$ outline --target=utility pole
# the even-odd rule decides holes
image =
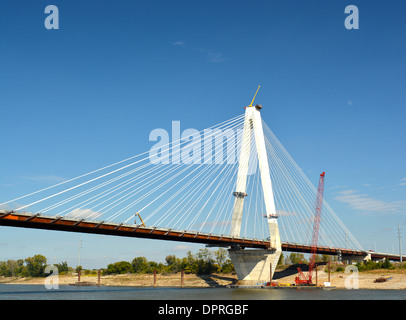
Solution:
[[[401,241],[401,237],[400,224],[398,224],[398,230],[399,246],[400,262],[402,262],[402,254]]]

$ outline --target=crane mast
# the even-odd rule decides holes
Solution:
[[[318,189],[317,196],[316,206],[314,219],[313,230],[312,240],[311,255],[309,266],[309,277],[311,280],[312,272],[313,270],[315,265],[317,245],[318,243],[319,228],[321,216],[323,198],[324,188],[324,182],[325,172],[323,172],[320,176]]]
[[[325,172],[320,174],[319,183],[317,193],[315,211],[314,219],[313,224],[313,228],[311,248],[311,255],[309,265],[308,277],[306,278],[300,268],[298,268],[299,276],[295,279],[297,284],[312,285],[312,273],[315,265],[317,248],[318,242],[319,229],[323,200],[324,186],[324,182]]]

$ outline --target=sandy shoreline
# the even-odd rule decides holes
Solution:
[[[358,289],[406,289],[406,270],[373,270],[375,271],[362,272],[358,273]],[[237,283],[237,279],[236,275],[230,274],[219,274],[205,275],[185,274],[183,283],[184,287],[219,287]],[[154,276],[150,274],[125,274],[121,275],[109,275],[101,276],[100,283],[103,286],[135,286],[150,287],[154,286]],[[158,274],[156,280],[156,287],[181,287],[181,273],[164,275]],[[45,285],[45,278],[20,278],[12,277],[10,278],[0,277],[0,284],[20,284]],[[340,272],[330,274],[330,284],[338,289],[346,289],[346,280],[350,274]],[[293,284],[297,274],[292,274],[286,275],[283,271],[275,273],[275,280],[279,283],[286,283]],[[74,283],[78,280],[76,275],[60,275],[58,279],[60,285],[68,285]],[[328,280],[328,273],[323,271],[318,271],[317,276],[319,286]],[[97,284],[97,276],[90,276],[82,275],[80,280]],[[375,283],[374,280],[381,277],[392,277],[385,282]],[[349,281],[350,284],[354,285],[354,281]],[[354,278],[349,278],[347,282],[352,279]]]

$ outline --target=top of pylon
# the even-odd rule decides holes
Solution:
[[[260,86],[261,85],[259,85],[253,98],[250,105],[247,107],[252,107],[256,96],[259,90]]]

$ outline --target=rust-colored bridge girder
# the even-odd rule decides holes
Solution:
[[[324,246],[317,246],[316,248],[317,254],[336,255],[340,254],[346,256],[364,256],[366,255],[365,251],[354,250],[350,249],[330,247]],[[285,251],[311,253],[312,246],[310,245],[305,245],[293,243],[286,243],[286,242],[282,244],[282,249]]]
[[[106,222],[97,222],[59,217],[42,216],[38,214],[31,214],[17,213],[10,211],[0,215],[0,225],[17,227],[64,231],[86,233],[131,237],[155,239],[174,241],[178,241],[200,243],[216,246],[239,246],[243,248],[260,248],[267,249],[269,246],[269,241],[263,240],[242,238],[229,236],[215,235],[193,231],[186,231],[138,225],[129,225]]]
[[[142,238],[199,243],[214,246],[270,249],[270,241],[248,238],[244,238],[221,235],[215,235],[193,231],[174,230],[165,228],[153,227],[138,225],[131,225],[106,222],[99,222],[73,219],[57,216],[42,216],[41,214],[23,213],[19,213],[11,211],[5,211],[0,214],[0,225],[5,226],[51,230],[97,234]],[[373,259],[381,259],[388,258],[395,261],[400,259],[399,255],[371,252],[341,248],[328,247],[324,246],[317,246],[317,254],[335,255],[364,257],[369,253]],[[305,245],[293,243],[283,242],[282,247],[283,251],[311,253],[311,245]]]

